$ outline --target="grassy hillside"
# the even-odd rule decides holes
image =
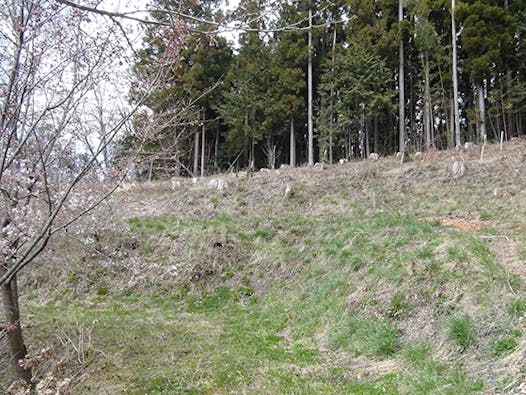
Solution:
[[[401,165],[395,157],[308,169],[284,169],[224,177],[229,186],[220,192],[207,187],[208,179],[172,190],[169,183],[143,184],[121,190],[100,214],[88,238],[69,231],[23,280],[22,299],[26,338],[33,356],[46,349],[35,363],[38,376],[47,376],[49,389],[61,386],[72,393],[305,394],[424,394],[519,393],[526,376],[523,357],[526,350],[526,168],[524,164],[525,141],[513,141],[500,152],[498,146],[486,147],[484,160],[480,160],[478,147],[466,152],[439,152]],[[467,169],[462,176],[452,174],[454,160],[463,160]]]

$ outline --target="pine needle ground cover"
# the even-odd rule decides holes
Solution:
[[[229,176],[226,191],[208,190],[206,181],[174,191],[164,182],[138,185],[118,193],[101,214],[100,224],[92,238],[63,237],[21,287],[27,341],[33,356],[47,350],[35,364],[35,374],[53,385],[66,385],[74,393],[191,393],[317,394],[514,393],[525,379],[523,356],[525,349],[526,169],[522,163],[523,141],[516,141],[500,152],[497,147],[486,147],[486,158],[481,162],[476,154],[465,153],[466,173],[461,177],[451,174],[451,153],[438,153],[402,165],[394,157],[315,168],[284,169],[257,173],[250,178]]]

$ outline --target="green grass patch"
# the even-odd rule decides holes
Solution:
[[[403,360],[409,365],[404,372],[404,377],[402,381],[406,384],[406,393],[417,394],[443,394],[468,394],[480,392],[484,387],[484,382],[479,379],[470,377],[461,366],[456,366],[453,364],[449,366],[439,361],[433,357],[434,352],[432,346],[426,343],[415,343],[409,345],[403,353]]]
[[[469,316],[465,315],[460,316],[453,316],[449,318],[447,323],[448,327],[448,336],[449,340],[453,342],[463,351],[469,346],[476,340],[476,336],[475,331],[472,320]]]
[[[329,336],[329,342],[332,347],[336,349],[344,349],[356,355],[361,355],[381,357],[386,357],[395,353],[398,347],[400,333],[389,321],[375,318],[370,319],[351,314],[341,324],[332,330]]]
[[[402,190],[375,185],[360,195],[363,180],[350,180],[344,187],[318,193],[310,184],[285,199],[277,199],[271,211],[243,187],[244,197],[205,197],[203,201],[203,219],[195,219],[195,213],[157,217],[138,217],[130,219],[122,235],[116,231],[106,238],[113,250],[124,251],[121,257],[191,265],[224,264],[224,268],[201,282],[176,279],[155,278],[151,284],[137,284],[128,289],[113,288],[106,268],[88,255],[86,266],[63,272],[64,281],[53,294],[54,302],[41,306],[35,296],[23,306],[32,314],[27,330],[29,341],[37,349],[44,348],[53,338],[83,364],[86,379],[76,393],[102,393],[120,390],[134,394],[152,393],[415,394],[466,394],[492,390],[463,365],[465,359],[485,362],[502,358],[517,349],[522,334],[506,330],[495,334],[494,328],[514,328],[526,313],[526,299],[519,296],[524,283],[500,268],[490,241],[479,233],[473,234],[442,226],[440,220],[420,219],[453,216],[505,220],[506,210],[480,209],[483,195],[460,184],[469,181],[462,179],[430,191],[430,195],[415,195],[410,186]],[[423,310],[443,331],[431,339],[406,331]],[[473,317],[499,317],[503,323],[486,322],[458,313],[465,310],[465,303],[471,303]],[[445,354],[441,348],[444,336],[464,353]],[[72,301],[64,299],[86,283],[87,297]],[[82,355],[76,355],[81,333],[88,334]],[[372,192],[376,197],[374,213],[371,204]],[[215,240],[222,242],[221,248],[212,247]]]
[[[499,339],[494,342],[492,346],[493,354],[497,357],[501,357],[511,351],[515,349],[518,345],[518,340],[514,337],[504,337],[506,338]]]
[[[507,313],[511,316],[522,317],[526,312],[526,298],[524,297],[520,297],[511,302],[507,309]]]
[[[401,318],[407,314],[410,308],[410,306],[407,300],[405,293],[397,292],[392,297],[389,305],[387,313],[389,317],[394,319]]]

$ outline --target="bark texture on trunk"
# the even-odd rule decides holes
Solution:
[[[404,154],[405,150],[405,104],[404,69],[404,45],[402,32],[401,28],[401,24],[403,20],[403,4],[402,0],[399,0],[399,6],[398,10],[399,14],[400,31],[399,52],[399,109],[399,152]]]
[[[290,124],[290,163],[289,163],[291,167],[296,167],[296,144],[294,123],[294,119],[291,115]]]
[[[193,174],[194,177],[197,177],[198,173],[199,159],[199,133],[197,130],[194,135],[194,151]]]
[[[485,110],[485,106],[484,91],[483,83],[479,83],[477,87],[478,96],[479,112],[480,132],[480,136],[483,142],[485,142],[487,138]]]
[[[309,20],[308,43],[308,165],[313,167],[314,163],[314,156],[313,133],[313,87],[312,64],[312,9],[309,5]]]
[[[458,101],[459,97],[458,90],[457,62],[457,46],[456,39],[457,34],[456,29],[455,11],[456,5],[455,0],[452,0],[451,7],[452,40],[452,67],[453,89],[453,119],[455,146],[461,146],[460,125],[460,120],[459,105]]]
[[[205,146],[206,135],[205,137],[206,132],[206,128],[204,122],[202,126],[201,141],[201,171],[200,176],[204,178],[205,166],[205,151],[206,145]]]
[[[432,144],[431,133],[431,124],[432,120],[431,113],[431,104],[430,81],[430,75],[429,54],[426,52],[424,56],[424,75],[425,79],[424,94],[424,133],[425,145],[426,151],[429,150]]]
[[[2,286],[2,293],[3,303],[6,321],[5,329],[7,333],[7,342],[9,357],[9,361],[15,380],[23,380],[31,385],[32,374],[30,369],[25,368],[20,365],[19,361],[25,358],[27,353],[24,343],[20,321],[20,314],[18,300],[18,291],[17,289],[16,276],[12,280]]]

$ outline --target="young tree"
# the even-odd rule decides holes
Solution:
[[[119,117],[107,120],[104,131],[95,123],[87,121],[86,114],[95,112],[97,86],[111,92],[111,75],[124,51],[120,25],[106,22],[93,25],[99,18],[95,16],[88,18],[87,12],[77,7],[49,1],[0,1],[1,32],[0,39],[0,83],[2,90],[0,121],[0,280],[5,318],[2,328],[6,333],[13,377],[31,384],[31,369],[20,363],[26,354],[21,325],[18,299],[17,276],[32,264],[53,237],[93,210],[115,189],[122,174],[116,169],[102,165],[107,149],[143,102],[159,78],[153,78],[141,87],[142,92],[135,104]],[[178,43],[183,31],[164,27],[166,34],[161,37],[171,47]]]

